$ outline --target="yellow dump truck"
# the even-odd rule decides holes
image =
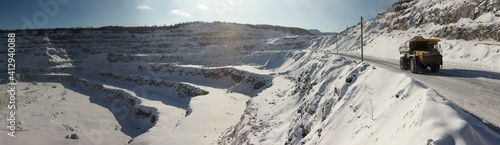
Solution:
[[[438,72],[443,64],[442,56],[438,50],[439,44],[438,46],[439,39],[424,39],[423,37],[417,36],[406,42],[400,46],[399,51],[403,56],[400,57],[400,68],[403,70],[409,70],[413,73],[417,73],[422,70],[426,70],[429,66],[432,72]]]

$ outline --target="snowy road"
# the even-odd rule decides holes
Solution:
[[[444,61],[444,67],[437,74],[429,71],[424,71],[424,73],[418,74],[413,74],[408,71],[400,70],[398,60],[374,58],[365,56],[364,60],[375,66],[378,66],[396,72],[404,73],[430,88],[434,89],[442,96],[448,100],[459,106],[463,109],[490,123],[489,127],[500,133],[500,73],[456,68],[449,68]],[[356,59],[360,59],[359,55],[341,54],[343,56]]]

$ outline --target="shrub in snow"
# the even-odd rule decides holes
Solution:
[[[351,83],[356,76],[357,75],[351,74],[347,77],[346,78],[346,83]]]
[[[258,81],[258,82],[254,84],[254,89],[259,89],[265,85],[265,83],[261,81]]]
[[[65,137],[66,139],[79,140],[79,136],[76,134],[72,134],[70,135],[66,135]]]
[[[118,62],[120,57],[120,55],[116,54],[107,54],[106,60],[109,62]]]

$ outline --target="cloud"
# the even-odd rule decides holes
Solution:
[[[147,5],[139,5],[135,8],[138,10],[147,10],[145,11],[149,10],[153,10],[154,9]]]
[[[204,11],[208,10],[208,7],[202,4],[198,4],[200,5],[196,5],[196,8]]]
[[[192,15],[182,10],[176,9],[174,9],[169,12],[172,14],[173,14],[185,17],[189,17]]]

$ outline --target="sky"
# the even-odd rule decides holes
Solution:
[[[149,26],[156,25],[160,26],[192,21],[202,21],[211,22],[215,21],[232,22],[248,24],[264,24],[277,25],[310,29],[317,29],[324,32],[329,32],[342,30],[359,22],[361,16],[369,19],[384,11],[397,0],[2,0],[0,6],[0,29],[50,28],[119,26]]]

